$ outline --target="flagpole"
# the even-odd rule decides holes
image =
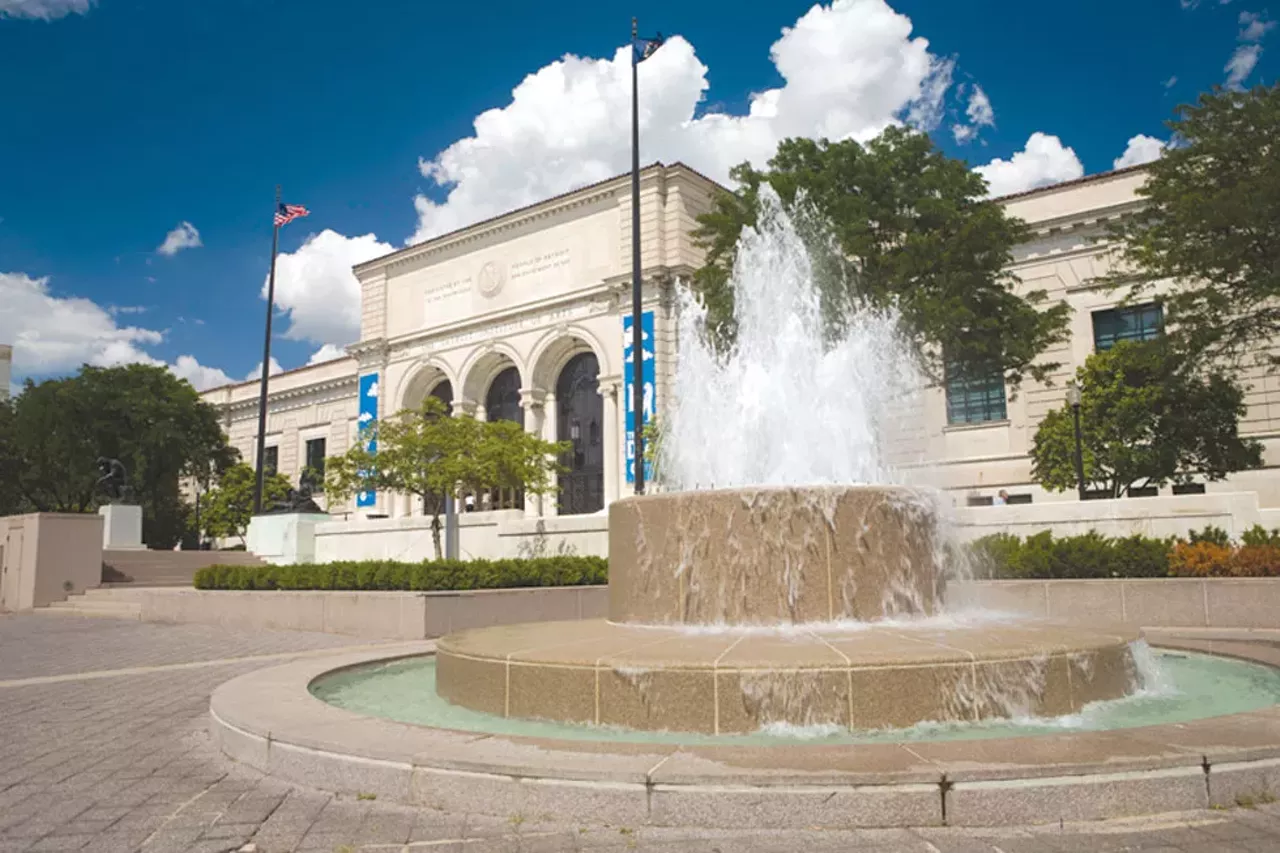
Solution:
[[[261,513],[264,485],[265,428],[266,424],[268,387],[270,364],[270,349],[274,295],[274,285],[278,242],[279,226],[276,222],[276,213],[280,210],[281,198],[281,186],[277,185],[276,190],[275,205],[272,216],[273,226],[273,237],[268,289],[264,341],[264,351],[261,376],[258,419],[256,455],[257,458],[253,508],[254,515]]]
[[[635,494],[642,495],[645,489],[644,441],[643,430],[643,354],[641,268],[640,172],[638,112],[638,70],[639,58],[636,52],[636,43],[638,36],[638,20],[633,16],[632,25],[632,169],[631,179],[632,201],[632,313],[633,317],[632,338],[633,364],[634,456],[634,478]]]

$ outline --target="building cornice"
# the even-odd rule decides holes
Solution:
[[[268,393],[268,405],[269,411],[273,404],[282,404],[292,401],[299,401],[306,397],[313,397],[332,392],[346,391],[355,394],[358,382],[355,375],[327,380],[288,389]],[[220,412],[233,414],[245,411],[256,411],[259,404],[259,398],[255,396],[238,400],[212,404]]]
[[[556,216],[570,210],[591,205],[629,192],[629,173],[624,173],[479,222],[355,266],[353,270],[359,279],[370,278],[380,272],[400,268],[427,258],[519,228],[532,222]],[[723,187],[685,164],[677,162],[669,166],[657,161],[641,170],[642,187],[675,179],[687,179],[692,183],[699,179],[712,187]]]

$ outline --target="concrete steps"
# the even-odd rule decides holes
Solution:
[[[46,607],[46,612],[68,615],[103,617],[140,621],[142,607],[139,601],[113,597],[106,595],[92,595],[100,590],[88,590],[86,594],[70,596],[67,601],[55,602]]]
[[[240,551],[123,551],[108,550],[103,553],[103,586],[122,587],[191,586],[195,574],[199,569],[215,565],[265,565],[264,561],[252,553]]]

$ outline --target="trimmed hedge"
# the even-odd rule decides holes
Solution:
[[[1150,538],[1141,536],[1114,538],[1091,532],[1076,536],[1056,538],[1048,530],[1024,539],[1006,534],[989,535],[971,543],[969,554],[974,575],[979,578],[1002,579],[1060,579],[1194,577],[1280,577],[1280,533],[1256,527],[1243,535],[1241,545],[1233,544],[1224,531],[1212,528],[1192,533],[1187,540]]]
[[[411,563],[388,561],[371,561],[259,566],[213,566],[199,570],[194,577],[194,586],[199,589],[224,590],[382,590],[445,591],[531,587],[594,585],[607,584],[607,560],[592,556],[557,556],[547,558],[455,561],[446,560]]]

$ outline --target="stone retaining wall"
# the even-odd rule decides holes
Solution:
[[[225,591],[182,589],[117,589],[90,591],[85,604],[98,600],[136,602],[140,607],[141,621],[219,624],[237,628],[322,632],[376,639],[399,639],[412,640],[442,636],[453,631],[509,623],[604,617],[607,611],[607,587],[559,587],[449,592],[331,591]]]
[[[445,592],[221,591],[165,588],[90,590],[83,602],[121,601],[138,603],[142,621],[214,623],[245,628],[314,631],[380,639],[432,639],[461,629],[525,622],[606,617],[608,606],[608,587],[591,586]],[[949,604],[1020,613],[1070,624],[1117,623],[1140,627],[1280,629],[1280,579],[1179,579],[983,581],[949,588]]]

